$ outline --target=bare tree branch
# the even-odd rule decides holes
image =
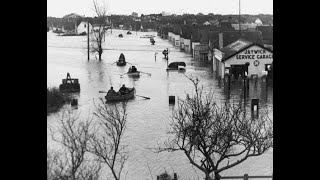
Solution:
[[[120,180],[122,170],[126,161],[128,158],[128,153],[126,149],[126,146],[121,143],[121,140],[125,130],[127,121],[126,102],[123,102],[121,105],[113,104],[110,105],[105,103],[103,99],[100,99],[100,103],[95,106],[95,110],[94,114],[99,120],[99,129],[95,129],[97,130],[91,134],[89,151],[98,157],[99,161],[106,164],[111,172],[113,176],[116,180]]]
[[[226,103],[220,106],[217,105],[213,99],[213,95],[209,94],[203,95],[203,87],[199,88],[199,81],[197,78],[187,77],[193,84],[195,88],[195,94],[191,95],[187,94],[184,100],[180,99],[178,102],[178,107],[173,111],[170,131],[168,133],[173,136],[158,147],[158,152],[166,151],[170,152],[180,150],[184,152],[191,164],[205,173],[207,180],[212,179],[209,174],[214,172],[216,179],[220,179],[219,173],[225,170],[233,167],[243,162],[249,157],[258,156],[264,153],[269,149],[273,147],[273,130],[272,121],[268,117],[268,113],[261,113],[258,119],[254,119],[248,116],[244,108],[239,104],[230,104]],[[230,158],[242,156],[240,160],[220,167],[223,161]]]
[[[63,148],[63,152],[47,152],[48,156],[47,162],[51,162],[49,167],[52,168],[49,171],[53,179],[57,178],[64,179],[81,180],[85,180],[90,178],[97,179],[99,176],[100,164],[95,162],[89,161],[87,146],[89,141],[89,137],[91,128],[92,118],[85,121],[79,121],[79,114],[75,114],[70,110],[63,112],[60,120],[60,124],[59,129],[55,131],[51,127],[51,135],[53,140],[61,144]],[[55,135],[59,135],[58,137]]]

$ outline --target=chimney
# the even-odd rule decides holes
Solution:
[[[223,47],[223,32],[220,32],[219,35],[219,49],[222,49]]]

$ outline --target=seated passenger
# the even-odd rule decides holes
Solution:
[[[124,60],[125,62],[125,57],[123,53],[121,53],[119,58],[120,60]]]
[[[125,94],[128,89],[126,88],[124,84],[123,85],[119,90],[120,94]]]
[[[131,72],[136,72],[137,70],[138,69],[134,66],[132,66]]]
[[[111,89],[108,91],[107,95],[116,95],[117,94],[114,90],[112,86]]]

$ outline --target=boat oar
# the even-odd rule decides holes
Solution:
[[[151,73],[148,73],[140,71],[140,73],[149,74],[151,77]]]
[[[108,93],[105,91],[99,91],[99,93]]]
[[[132,65],[134,64],[127,62],[125,62],[131,64]]]
[[[142,97],[146,99],[152,99],[149,97],[142,96],[138,95],[134,95],[137,96]]]
[[[115,62],[111,64],[111,65],[117,62],[119,61],[115,61]]]
[[[119,76],[122,78],[123,75],[128,74],[126,73],[123,74]]]

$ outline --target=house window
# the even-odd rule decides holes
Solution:
[[[86,28],[86,24],[84,24],[84,28]]]

